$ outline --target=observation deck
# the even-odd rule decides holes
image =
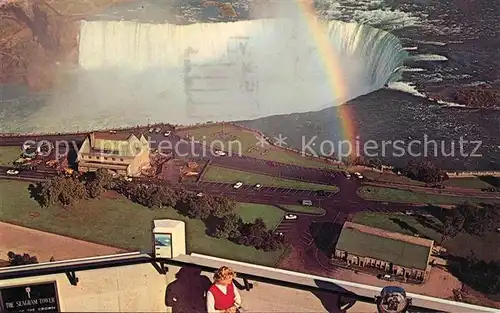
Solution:
[[[22,288],[20,294],[26,294],[17,304],[31,304],[30,299],[43,294],[45,300],[57,307],[57,311],[102,312],[205,312],[204,294],[211,282],[212,274],[216,268],[225,265],[234,269],[238,274],[236,284],[240,291],[245,312],[360,312],[378,312],[374,297],[380,295],[382,288],[245,263],[197,254],[182,254],[171,259],[158,259],[146,253],[134,252],[121,254],[2,268],[0,270],[0,291],[4,296],[4,292],[14,288]],[[412,301],[409,311],[428,312],[500,312],[496,309],[483,307],[415,294],[406,294]],[[37,292],[39,284],[55,285],[54,296],[44,289]],[[5,307],[7,299],[3,299],[4,312],[14,312]]]

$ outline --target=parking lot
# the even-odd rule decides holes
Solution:
[[[213,182],[200,182],[199,184],[201,188],[206,187],[219,189],[224,189],[239,190],[248,192],[271,193],[279,193],[283,195],[304,197],[311,196],[317,197],[319,196],[317,191],[305,190],[292,189],[288,188],[272,187],[264,187],[257,188],[253,185],[243,185],[237,189],[233,188],[234,184],[223,183]],[[324,191],[324,196],[321,196],[326,198],[334,196],[335,194],[334,192],[330,192]]]

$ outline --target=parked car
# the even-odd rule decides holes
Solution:
[[[10,169],[5,172],[9,175],[18,175],[19,173],[19,171],[17,170]]]
[[[154,132],[154,128],[150,128],[149,131],[149,133],[153,133]]]
[[[297,215],[291,214],[286,214],[285,216],[285,220],[295,220],[299,217]]]
[[[128,182],[131,182],[133,179],[130,177],[125,177],[124,180]]]
[[[213,153],[215,153],[215,155],[220,156],[224,156],[227,154],[223,151],[217,150]]]
[[[414,212],[410,210],[406,210],[405,213],[405,215],[410,215],[408,216],[415,215],[415,213]]]
[[[344,173],[343,171],[344,176],[348,179],[352,178],[351,177],[351,174],[350,173],[345,171]]]
[[[262,187],[261,184],[257,184],[253,187],[256,189],[260,189]]]
[[[313,204],[311,200],[302,200],[302,202],[301,202],[303,206],[312,206]]]
[[[168,131],[164,133],[164,136],[167,137],[171,135],[171,131]]]
[[[383,280],[391,281],[395,281],[395,277],[393,275],[385,274],[386,275],[381,275],[379,278]]]
[[[114,134],[118,133],[117,132],[116,130],[110,130],[109,133]]]
[[[233,185],[233,186],[234,189],[238,189],[242,187],[243,185],[243,183],[241,182],[237,182],[237,183]]]
[[[156,127],[158,128],[155,128],[155,133],[160,133],[161,132],[161,128],[160,127]]]
[[[201,192],[200,192],[195,195],[198,197],[203,197],[204,194]]]
[[[358,172],[354,172],[354,175],[359,179],[363,179],[364,178],[362,174]]]

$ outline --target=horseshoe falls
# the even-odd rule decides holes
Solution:
[[[224,23],[202,23],[187,25],[158,24],[127,21],[81,21],[79,38],[79,67],[63,75],[47,103],[29,118],[40,129],[53,131],[54,117],[58,117],[64,130],[74,130],[78,124],[79,129],[144,124],[157,121],[184,124],[212,121],[248,120],[273,115],[314,111],[341,104],[348,100],[381,88],[388,83],[397,80],[407,54],[396,37],[389,33],[366,25],[336,21],[319,21],[314,29],[308,23],[290,19],[265,19]],[[324,39],[319,39],[318,33],[322,34]]]

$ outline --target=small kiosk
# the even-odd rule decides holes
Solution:
[[[174,258],[182,254],[186,254],[185,224],[183,221],[165,219],[163,220],[154,220],[153,231],[153,248],[155,258]]]

